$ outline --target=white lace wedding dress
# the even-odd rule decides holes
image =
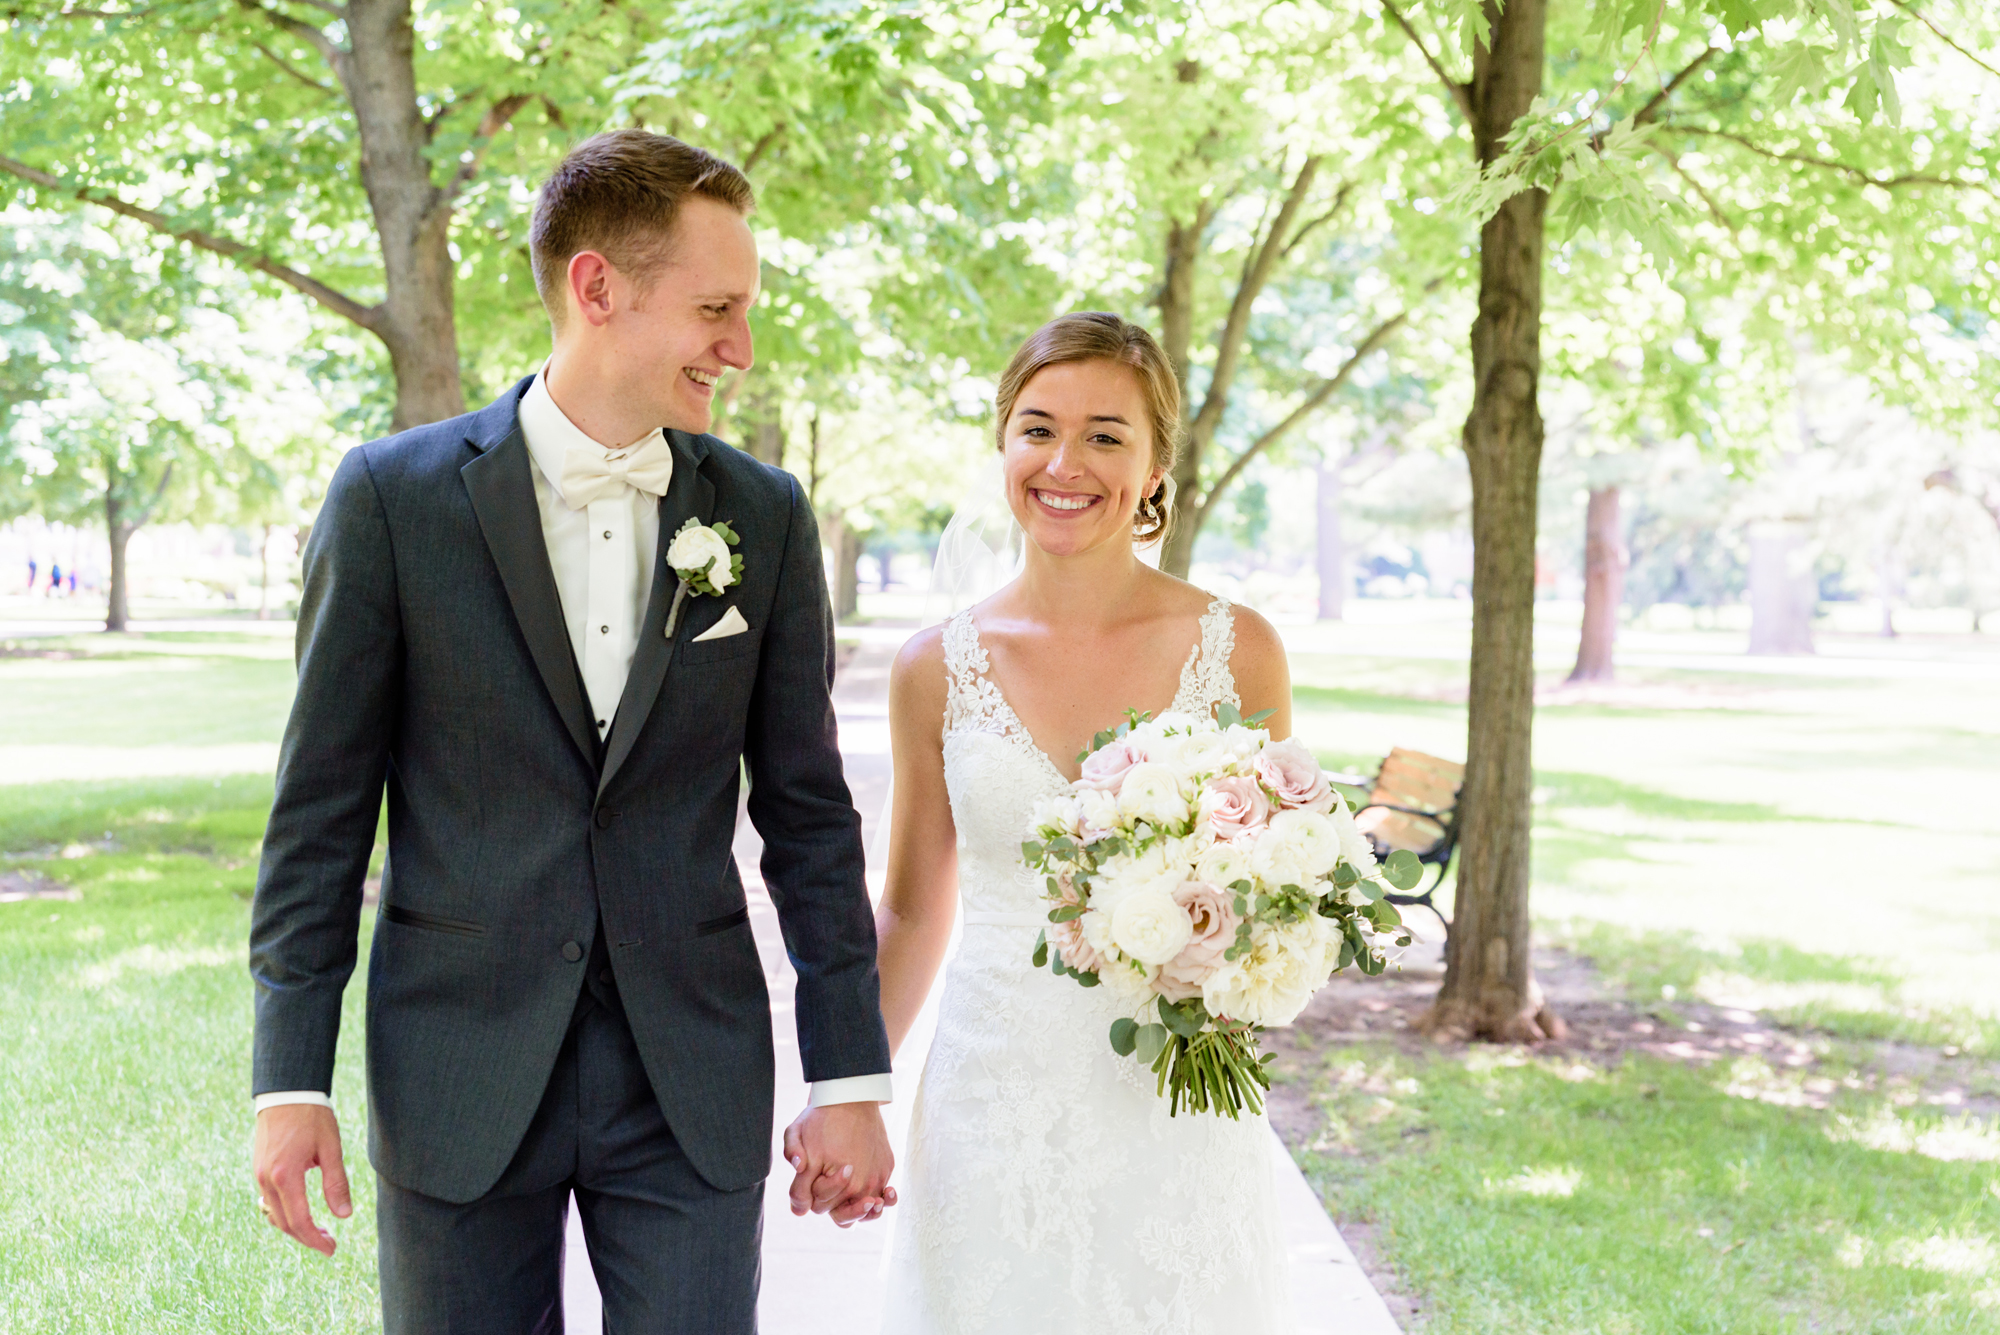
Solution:
[[[1293,1329],[1285,1251],[1277,1219],[1268,1127],[1264,1118],[1169,1114],[1149,1069],[1111,1052],[1106,1032],[1118,1012],[1106,988],[1085,989],[1029,962],[1037,932],[1047,924],[1036,881],[1020,866],[1019,849],[1034,802],[1067,786],[988,675],[989,663],[969,610],[947,622],[943,640],[949,681],[942,752],[957,835],[963,939],[946,975],[936,1034],[917,1097],[905,1159],[887,1296],[886,1335],[1208,1335],[1264,1335]],[[1205,616],[1171,708],[1204,716],[1223,700],[1240,705],[1229,666],[1233,642],[1231,605],[1217,598]]]

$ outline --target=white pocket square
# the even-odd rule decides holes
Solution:
[[[697,643],[725,638],[739,634],[749,630],[747,624],[740,612],[735,606],[730,606],[714,625],[695,637],[693,642]]]

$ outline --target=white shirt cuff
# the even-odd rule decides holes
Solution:
[[[333,1108],[331,1101],[327,1094],[313,1091],[284,1091],[265,1093],[254,1097],[254,1112],[260,1113],[268,1108],[289,1105],[310,1105]]]
[[[811,1085],[809,1106],[815,1107],[858,1102],[888,1103],[892,1101],[892,1078],[888,1072],[865,1075],[815,1082]]]

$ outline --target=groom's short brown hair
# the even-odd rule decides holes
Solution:
[[[752,187],[739,169],[714,154],[671,137],[637,129],[600,132],[575,146],[557,167],[540,191],[530,228],[531,263],[538,292],[553,323],[560,329],[566,312],[565,293],[569,260],[584,250],[598,251],[616,268],[645,284],[671,259],[673,235],[681,203],[691,195],[713,199],[746,214],[755,206]]]

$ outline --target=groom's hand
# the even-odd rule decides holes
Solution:
[[[784,1155],[796,1172],[789,1196],[794,1215],[831,1212],[834,1222],[843,1227],[879,1216],[884,1208],[896,1203],[896,1192],[887,1184],[895,1163],[878,1104],[858,1102],[809,1107],[787,1128],[784,1139]]]
[[[312,1167],[320,1168],[324,1198],[335,1217],[347,1218],[352,1212],[348,1182],[344,1170],[337,1119],[331,1109],[317,1105],[291,1104],[270,1107],[257,1114],[253,1136],[253,1171],[265,1217],[275,1227],[310,1248],[330,1257],[336,1248],[335,1238],[313,1220],[306,1192],[306,1174]]]

